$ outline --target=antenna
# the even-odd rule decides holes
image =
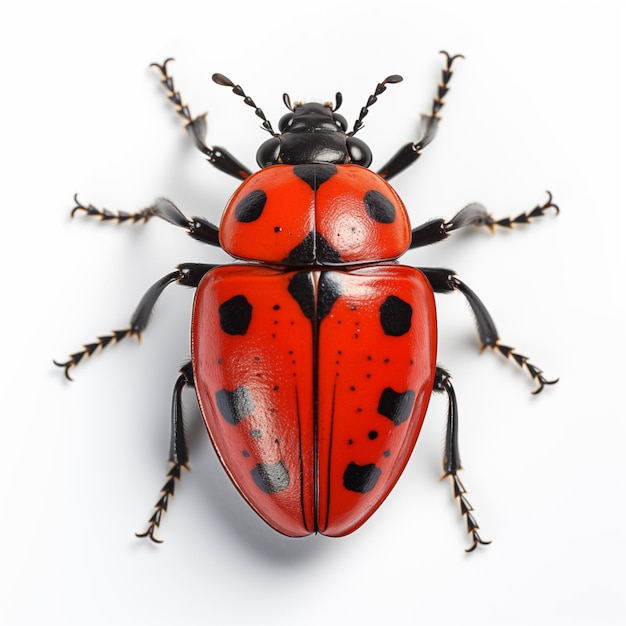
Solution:
[[[361,110],[358,118],[354,124],[353,130],[346,134],[348,136],[352,136],[364,126],[363,120],[368,113],[371,106],[378,100],[378,96],[382,94],[386,89],[386,85],[402,82],[403,77],[399,75],[391,75],[386,78],[380,83],[376,87],[373,94],[369,96],[366,105]]]
[[[255,109],[255,114],[263,120],[262,128],[267,131],[273,136],[277,136],[273,129],[271,124],[263,112],[254,102],[250,97],[246,95],[243,89],[240,85],[237,85],[227,77],[219,73],[212,74],[212,79],[216,84],[232,88],[233,93],[243,98],[245,104]]]

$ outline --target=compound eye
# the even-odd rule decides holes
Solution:
[[[279,122],[278,127],[280,132],[283,133],[287,131],[291,126],[293,124],[294,114],[291,112],[282,116]]]
[[[280,140],[276,137],[272,137],[264,142],[259,148],[257,152],[257,164],[262,168],[268,167],[277,163],[279,158],[280,148]]]
[[[349,137],[346,143],[351,163],[357,164],[368,168],[372,160],[372,153],[368,145],[358,138],[353,137]]]
[[[333,113],[333,118],[336,125],[340,130],[345,131],[347,130],[347,122],[345,118],[341,115],[336,113]]]

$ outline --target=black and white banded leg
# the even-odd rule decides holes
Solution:
[[[71,213],[72,218],[79,212],[84,212],[86,216],[99,218],[102,222],[113,222],[120,223],[129,222],[133,224],[140,223],[146,223],[151,217],[157,217],[173,225],[187,229],[188,235],[197,240],[210,245],[220,247],[219,238],[219,228],[204,218],[198,217],[187,218],[169,199],[161,197],[148,207],[132,213],[121,211],[114,212],[105,208],[100,209],[91,204],[84,204],[79,201],[76,193],[74,197],[76,204]]]
[[[188,463],[189,457],[187,444],[184,429],[184,421],[182,401],[182,393],[185,388],[194,386],[192,363],[188,362],[180,369],[180,375],[175,383],[172,400],[171,415],[171,434],[169,460],[171,466],[167,474],[166,482],[161,489],[160,496],[154,507],[154,511],[149,520],[147,529],[142,533],[135,533],[138,538],[148,537],[154,543],[162,543],[162,540],[154,536],[160,525],[163,515],[167,510],[170,499],[174,496],[176,481],[180,480],[182,469],[189,470]]]
[[[406,144],[377,172],[382,178],[389,180],[413,164],[420,156],[423,150],[435,137],[440,119],[440,112],[444,104],[444,98],[449,89],[448,84],[453,74],[452,65],[455,59],[464,57],[459,54],[452,56],[445,51],[440,51],[446,58],[446,64],[442,72],[441,80],[438,85],[437,94],[433,101],[430,115],[421,115],[421,136],[417,141]]]
[[[473,508],[467,498],[465,489],[458,475],[458,471],[462,469],[458,441],[458,409],[455,392],[450,380],[449,372],[437,366],[435,377],[434,392],[445,392],[448,397],[448,412],[443,464],[443,478],[450,477],[453,487],[454,496],[459,502],[461,515],[465,518],[468,532],[472,538],[472,545],[465,550],[470,553],[479,545],[487,545],[492,542],[483,540],[479,534],[479,526],[473,514]]]
[[[130,336],[135,336],[139,339],[147,326],[156,302],[167,286],[175,282],[184,286],[197,287],[203,276],[216,265],[207,264],[185,263],[178,266],[176,270],[166,275],[153,284],[144,295],[131,317],[129,325],[125,328],[113,331],[109,334],[97,337],[94,342],[83,345],[83,349],[69,356],[68,360],[61,362],[54,360],[55,365],[64,368],[66,377],[71,381],[70,370],[81,362],[86,357],[90,356],[99,350],[103,350],[112,343],[118,343],[123,339]]]
[[[514,218],[508,217],[494,219],[483,204],[477,203],[471,203],[462,209],[448,221],[440,218],[434,219],[413,229],[410,246],[411,249],[429,245],[447,239],[453,232],[469,226],[488,227],[493,233],[497,227],[510,229],[517,225],[529,224],[536,218],[543,217],[548,210],[552,208],[557,216],[560,208],[552,202],[552,194],[547,190],[548,198],[546,202],[518,215]]]
[[[192,117],[188,106],[183,103],[181,95],[175,88],[172,76],[168,74],[167,64],[174,59],[168,58],[162,64],[154,63],[150,67],[156,67],[161,73],[161,81],[167,92],[168,99],[173,103],[179,116],[186,121],[185,127],[192,138],[197,149],[206,155],[208,161],[218,169],[240,180],[244,180],[251,175],[251,171],[225,149],[217,146],[208,147],[205,141],[207,129],[206,113],[196,117]]]
[[[532,393],[537,394],[547,385],[555,384],[559,379],[550,380],[546,379],[541,369],[530,362],[529,358],[515,351],[515,349],[500,342],[495,324],[488,310],[476,294],[464,283],[457,277],[454,271],[443,268],[419,268],[425,275],[429,281],[435,293],[443,293],[458,292],[464,295],[474,315],[481,345],[481,349],[488,347],[497,351],[506,358],[511,358],[519,367],[524,368],[533,380],[537,382],[538,386]]]

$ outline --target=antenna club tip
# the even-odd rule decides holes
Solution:
[[[222,86],[235,87],[234,83],[226,76],[220,73],[214,73],[212,76],[212,80],[217,84]]]

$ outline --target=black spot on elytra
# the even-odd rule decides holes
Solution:
[[[382,392],[377,409],[378,413],[391,420],[394,425],[397,426],[408,419],[412,413],[415,397],[415,393],[411,390],[400,393],[387,386]]]
[[[289,487],[290,479],[289,473],[283,462],[281,461],[274,463],[259,463],[251,470],[251,474],[257,486],[264,492],[269,494],[281,492]]]
[[[409,331],[411,326],[412,313],[412,309],[411,305],[398,297],[393,295],[386,298],[379,310],[380,316],[380,321],[384,334],[391,336],[399,336],[403,335]]]
[[[233,335],[245,335],[248,329],[251,319],[252,311],[252,307],[244,295],[237,295],[221,304],[219,307],[219,317],[221,329],[228,334]]]
[[[317,261],[323,264],[336,264],[341,262],[341,256],[337,250],[320,234],[316,232],[315,242],[316,240],[315,256]]]
[[[373,489],[381,476],[381,470],[374,464],[359,465],[351,461],[346,468],[343,479],[344,487],[351,491],[364,494],[367,493]]]
[[[341,256],[323,236],[318,233],[310,232],[302,241],[302,242],[293,248],[289,254],[284,260],[285,263],[295,265],[309,264],[316,260],[321,263],[341,263]]]
[[[236,425],[249,415],[254,411],[254,404],[250,390],[244,386],[240,386],[231,391],[224,389],[217,392],[215,398],[218,409],[226,421],[232,425]]]
[[[314,288],[311,273],[306,271],[295,273],[291,279],[288,286],[288,293],[295,299],[306,318],[312,321],[315,313],[315,299]]]
[[[332,177],[337,171],[337,167],[332,164],[301,164],[294,166],[293,170],[294,174],[309,185],[313,191],[316,191],[321,185]]]
[[[364,201],[367,212],[372,219],[383,224],[391,224],[395,219],[395,207],[392,201],[390,200],[380,192],[376,190],[370,190],[365,194]]]
[[[322,272],[319,281],[318,290],[317,317],[319,321],[323,320],[330,312],[334,304],[343,292],[342,286],[338,279],[338,274],[335,272]]]
[[[246,223],[255,221],[260,217],[267,201],[266,193],[262,190],[258,189],[251,192],[239,201],[235,209],[235,217],[237,221]]]
[[[311,263],[314,259],[315,253],[315,246],[314,235],[311,231],[302,241],[302,242],[293,248],[284,260],[285,263],[294,265]]]

